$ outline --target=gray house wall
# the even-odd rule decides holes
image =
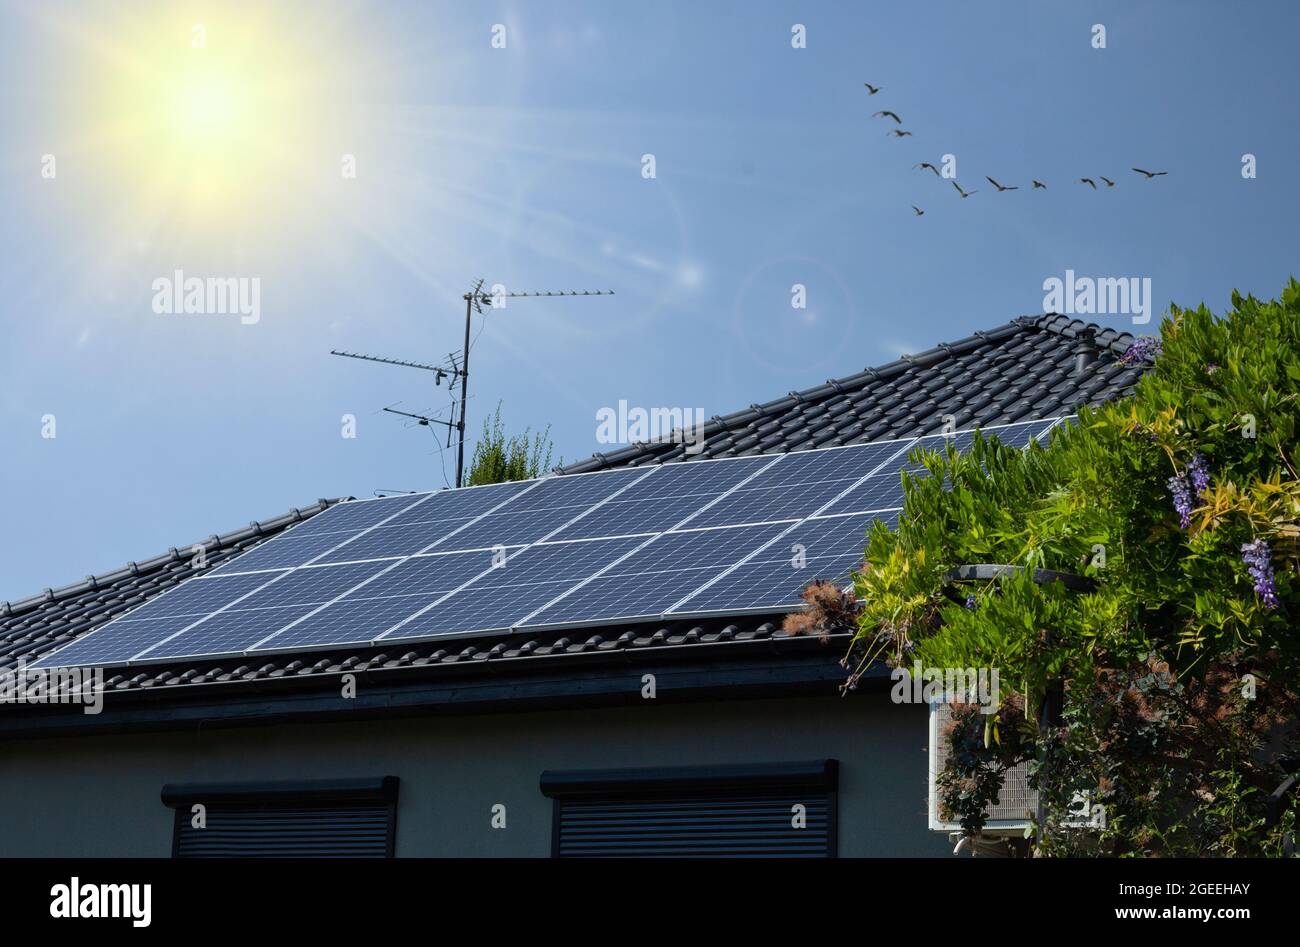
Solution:
[[[0,742],[0,856],[87,857],[167,857],[172,849],[173,816],[159,799],[163,784],[395,776],[400,778],[396,852],[397,856],[549,856],[553,803],[538,790],[539,775],[546,769],[586,769],[772,762],[833,758],[840,760],[838,840],[841,856],[938,856],[950,851],[944,837],[926,830],[926,713],[923,707],[893,705],[884,692],[850,697],[795,697],[463,716],[444,715],[410,718],[15,740]],[[506,805],[506,829],[490,828],[491,807]]]

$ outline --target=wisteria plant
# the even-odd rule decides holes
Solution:
[[[1080,410],[1076,421],[1053,431],[1049,443],[1018,451],[979,436],[967,452],[928,453],[923,476],[905,478],[906,504],[897,529],[874,528],[855,590],[862,609],[848,663],[855,677],[874,661],[999,669],[1003,693],[1015,698],[1016,718],[986,714],[983,745],[993,766],[973,768],[969,733],[961,747],[968,770],[996,781],[1009,762],[1000,746],[1014,725],[1018,758],[1031,763],[1032,779],[1054,813],[1081,793],[1107,813],[1097,826],[1052,817],[1033,834],[1036,851],[1132,854],[1277,854],[1295,808],[1280,821],[1265,819],[1264,799],[1297,765],[1300,710],[1300,477],[1300,284],[1292,279],[1275,302],[1234,295],[1229,313],[1171,308],[1159,334],[1126,360],[1113,351],[1117,371],[1146,371],[1130,398]],[[990,788],[951,778],[940,784],[959,787],[946,797],[971,835],[979,831]],[[1029,568],[952,591],[950,569],[973,563],[1013,564]],[[1084,574],[1092,589],[1068,591],[1061,582],[1035,581],[1034,569]],[[1049,686],[1064,686],[1065,714],[1047,726],[1039,712]]]

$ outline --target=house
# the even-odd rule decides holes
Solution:
[[[206,660],[189,659],[105,669],[101,713],[70,704],[0,703],[0,855],[75,857],[283,853],[421,856],[530,856],[608,854],[881,856],[945,854],[949,844],[926,828],[925,708],[890,703],[883,675],[846,698],[838,695],[848,629],[823,640],[782,633],[780,614],[616,625]],[[688,456],[674,443],[637,444],[569,466],[560,474],[898,439],[940,430],[1060,417],[1083,405],[1125,395],[1142,373],[1119,360],[1133,336],[1051,315],[1018,319],[998,328],[708,422],[703,451]],[[189,545],[78,584],[0,606],[0,675],[13,673],[194,575],[194,559]],[[219,566],[333,506],[324,500],[202,543],[207,569]]]

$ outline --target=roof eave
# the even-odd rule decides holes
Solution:
[[[824,640],[806,636],[785,636],[739,641],[669,645],[645,649],[499,658],[463,665],[383,666],[272,678],[141,688],[105,693],[103,713],[87,714],[76,707],[26,706],[0,715],[0,740],[61,735],[170,730],[413,715],[503,712],[641,703],[644,674],[655,674],[656,700],[666,701],[819,694],[833,697],[846,675],[840,661],[852,632],[840,632]],[[355,674],[359,679],[354,698],[341,698],[343,674]]]

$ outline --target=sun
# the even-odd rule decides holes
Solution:
[[[240,213],[285,211],[289,200],[308,206],[299,186],[308,171],[338,166],[328,146],[335,138],[338,63],[346,59],[288,19],[275,19],[277,8],[234,4],[189,12],[157,7],[145,16],[137,6],[119,22],[103,25],[112,47],[86,66],[83,103],[98,165],[107,170],[114,191],[135,204],[216,228]]]
[[[190,149],[221,147],[223,143],[241,138],[243,124],[249,124],[252,112],[249,91],[236,77],[200,74],[184,78],[177,88],[173,105],[173,125],[177,134]]]

